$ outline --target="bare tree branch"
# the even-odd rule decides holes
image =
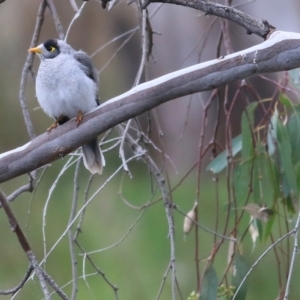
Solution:
[[[55,5],[54,5],[52,0],[47,0],[47,6],[48,6],[50,11],[53,18],[54,23],[59,37],[62,41],[63,40],[65,36],[63,28],[56,10]]]
[[[265,20],[259,22],[250,16],[245,13],[234,8],[223,5],[209,1],[205,0],[146,0],[143,5],[143,8],[145,8],[151,3],[155,3],[157,2],[162,3],[173,4],[192,8],[203,11],[206,15],[214,15],[223,18],[227,19],[245,28],[248,34],[255,34],[265,39],[266,39],[271,32],[276,28],[271,25]]]
[[[21,246],[26,254],[31,265],[34,269],[40,282],[41,286],[42,289],[45,296],[46,300],[50,300],[51,299],[50,294],[45,281],[44,277],[40,271],[40,268],[33,253],[31,249],[31,247],[20,226],[11,209],[5,196],[0,189],[0,201],[3,208],[6,214],[11,227],[11,229],[16,235],[18,239]]]
[[[22,186],[14,191],[11,195],[7,196],[7,201],[10,202],[14,200],[21,194],[25,192],[32,192],[34,188],[35,180],[35,179],[30,173],[28,174],[29,178],[29,182],[25,185]],[[1,208],[1,204],[0,206]]]
[[[33,268],[30,264],[29,266],[24,277],[19,284],[15,287],[11,289],[3,291],[0,291],[0,295],[5,295],[14,294],[21,289],[28,279],[33,270]]]
[[[39,136],[24,146],[0,155],[0,182],[6,181],[17,176],[27,173],[68,154],[75,149],[116,125],[166,102],[182,96],[216,88],[237,80],[250,77],[259,74],[293,69],[300,66],[300,34],[284,32],[273,32],[270,39],[258,45],[227,56],[207,62],[198,64],[190,67],[161,77],[140,85],[125,93],[104,103],[100,107],[86,115],[81,125],[77,129],[76,122],[72,120],[50,132]]]
[[[78,11],[78,7],[75,1],[76,0],[69,0],[70,3],[74,11],[77,12]]]
[[[27,77],[32,68],[33,58],[34,57],[32,53],[28,52],[25,64],[22,71],[19,95],[19,99],[24,119],[29,136],[32,139],[36,136],[33,127],[32,123],[27,106],[26,100],[25,97],[25,89],[27,81]],[[44,15],[46,6],[47,5],[46,0],[45,0],[41,2],[41,3],[38,10],[36,22],[35,27],[30,45],[30,47],[34,47],[37,43],[41,30],[44,19]]]
[[[290,268],[289,270],[287,283],[285,292],[284,299],[288,299],[291,287],[291,285],[293,270],[295,266],[295,260],[297,255],[299,251],[298,238],[299,231],[300,217],[300,213],[299,211],[295,226],[293,230],[294,238],[294,246],[291,260],[290,264]]]
[[[36,258],[27,239],[22,230],[15,216],[12,211],[4,193],[0,189],[0,202],[7,216],[11,229],[16,235],[22,248],[26,254],[28,259],[36,274],[40,282],[41,288],[45,296],[45,300],[51,300],[50,293],[48,289],[47,283],[51,285],[56,292],[60,295],[62,299],[66,300],[68,299],[66,295],[46,272],[40,267]],[[22,285],[26,282],[24,281]]]

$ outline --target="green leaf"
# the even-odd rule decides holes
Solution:
[[[256,102],[249,104],[242,116],[241,130],[242,138],[242,157],[243,161],[247,160],[252,157],[253,157],[254,153],[254,149],[253,144],[254,146],[253,136],[254,132],[253,128],[254,122],[254,112],[257,106],[257,102]]]
[[[285,175],[290,192],[292,192],[298,195],[298,192],[297,179],[292,160],[292,154],[291,143],[289,135],[287,129],[282,123],[283,122],[278,122],[278,147],[280,159],[280,164],[283,174],[284,175]]]
[[[250,190],[249,186],[251,181],[251,171],[253,159],[251,159],[239,165],[235,166],[233,176],[233,183],[235,196],[237,201],[237,205],[244,205],[245,202],[248,197],[249,190]]]
[[[235,288],[236,290],[246,275],[248,271],[248,267],[246,262],[244,258],[238,253],[236,253],[234,257],[233,267],[234,267],[233,271],[232,284]],[[235,300],[244,300],[246,299],[247,289],[247,281],[245,281],[241,287],[235,298]]]
[[[209,163],[206,169],[214,173],[215,174],[220,172],[227,166],[228,162],[228,151],[226,150],[221,153]],[[241,135],[239,135],[233,139],[231,147],[232,147],[232,154],[233,158],[240,150],[241,152],[242,144],[242,140]]]
[[[263,194],[262,180],[263,176],[262,174],[263,170],[262,169],[261,158],[264,156],[260,155],[258,156],[256,156],[253,161],[252,180],[252,185],[254,202],[256,203],[260,203],[262,202]]]
[[[270,235],[272,231],[273,226],[275,219],[275,214],[271,216],[270,216],[266,225],[265,229],[264,240],[266,241],[267,239]]]
[[[269,179],[270,184],[270,188],[267,190],[273,194],[273,198],[272,196],[273,201],[275,201],[281,196],[280,191],[281,182],[280,182],[278,170],[276,165],[273,159],[268,156],[266,158],[265,170],[267,175]],[[274,203],[271,203],[267,201],[265,203],[270,206],[273,206]]]
[[[218,279],[214,268],[211,264],[206,270],[204,274],[203,280],[202,282],[200,300],[215,300],[217,299],[218,289]]]
[[[261,144],[257,144],[256,151],[257,155],[254,160],[253,171],[252,183],[253,193],[253,198],[255,203],[261,204],[263,203],[270,207],[273,206],[273,202],[280,196],[280,189],[281,183],[280,183],[277,170],[273,160],[270,157]]]
[[[287,126],[291,148],[292,161],[295,164],[300,161],[300,150],[299,152],[300,146],[300,111],[299,107],[294,110],[294,111],[290,117]]]
[[[297,182],[298,190],[300,190],[300,162],[299,162],[295,165],[294,169],[295,167],[296,178],[297,176]]]
[[[285,204],[287,208],[287,210],[291,215],[292,213],[292,215],[296,213],[295,208],[292,197],[289,195],[283,200],[283,204]]]
[[[288,108],[293,108],[293,104],[289,97],[285,94],[282,94],[282,92],[279,96],[279,100],[281,104]]]

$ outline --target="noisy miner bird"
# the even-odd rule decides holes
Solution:
[[[36,78],[36,96],[41,107],[48,116],[52,117],[56,120],[52,126],[48,128],[48,132],[71,119],[76,117],[77,126],[81,122],[84,114],[90,111],[99,105],[98,92],[98,82],[99,84],[98,73],[92,63],[91,59],[84,51],[76,51],[68,44],[62,40],[54,39],[49,39],[44,43],[34,48],[29,48],[29,52],[35,53],[39,56],[41,61]],[[84,166],[93,174],[97,173],[101,174],[102,170],[105,165],[105,160],[96,138],[90,142],[82,146]]]

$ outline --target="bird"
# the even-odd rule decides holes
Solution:
[[[98,73],[92,62],[91,58],[82,50],[77,51],[70,46],[67,42],[57,39],[49,39],[41,44],[28,50],[29,52],[37,54],[40,59],[40,65],[37,73],[35,85],[36,94],[39,104],[45,113],[56,121],[46,130],[49,132],[58,126],[63,124],[73,118],[76,118],[77,127],[81,123],[84,114],[99,106],[98,90],[99,80]],[[105,160],[98,143],[98,139],[96,138],[86,144],[82,145],[83,161],[86,168],[93,174],[97,173],[101,174],[105,165]]]

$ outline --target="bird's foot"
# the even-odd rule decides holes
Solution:
[[[56,128],[57,127],[59,123],[57,119],[48,129],[47,127],[47,132],[50,133],[52,129]]]
[[[76,120],[77,128],[82,121],[83,119],[83,112],[80,110],[77,115]]]
[[[57,127],[59,125],[61,125],[67,122],[68,120],[69,122],[69,117],[68,117],[64,115],[60,115],[59,117],[55,118],[56,119],[55,121],[47,130],[48,133],[53,129]]]

